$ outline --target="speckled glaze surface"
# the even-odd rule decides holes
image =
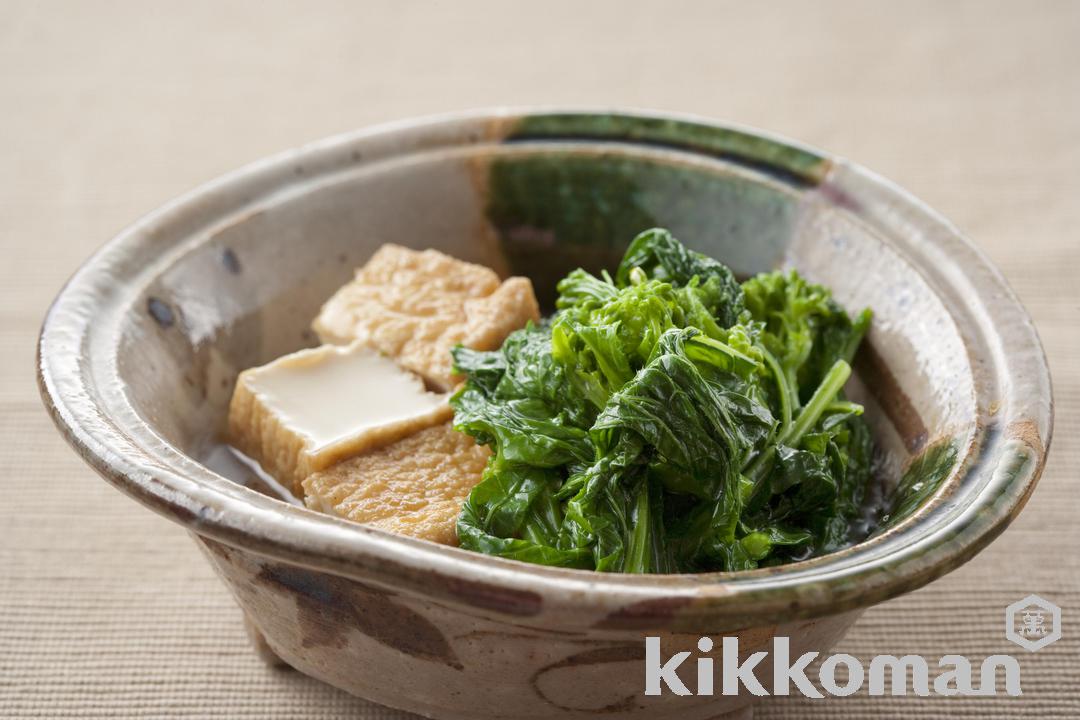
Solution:
[[[144,218],[108,244],[73,276],[46,317],[39,344],[39,380],[44,401],[69,442],[105,478],[153,509],[190,529],[243,610],[260,652],[355,694],[433,717],[713,717],[742,708],[752,697],[644,696],[643,636],[661,635],[665,654],[693,647],[700,635],[739,635],[744,656],[781,634],[792,637],[792,653],[830,648],[866,606],[919,587],[966,561],[999,534],[1022,507],[1042,470],[1053,424],[1050,379],[1036,331],[1002,277],[954,227],[910,195],[856,165],[779,139],[693,119],[632,113],[498,110],[409,122],[336,137],[256,163],[192,192]],[[243,477],[213,462],[237,371],[315,342],[307,328],[319,305],[383,242],[430,248],[533,278],[543,302],[555,279],[574,267],[611,267],[635,232],[655,224],[669,227],[684,242],[728,262],[741,275],[787,264],[830,286],[847,307],[872,306],[876,318],[848,393],[863,402],[882,453],[885,483],[912,489],[884,528],[853,548],[796,564],[736,574],[621,576],[531,566],[388,534],[309,511],[245,486]]]

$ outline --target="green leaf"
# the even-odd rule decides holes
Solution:
[[[729,268],[704,254],[690,250],[676,240],[669,231],[661,228],[653,228],[638,235],[629,246],[616,272],[615,279],[620,286],[628,284],[631,271],[639,267],[648,277],[667,281],[680,286],[690,285],[695,277],[707,289],[702,294],[709,313],[723,328],[736,324],[743,309],[742,291]]]

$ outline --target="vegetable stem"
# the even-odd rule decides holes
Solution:
[[[775,444],[771,445],[756,458],[747,469],[748,476],[756,483],[762,479],[771,467],[777,445],[782,444],[796,446],[808,430],[815,425],[850,376],[852,367],[844,360],[837,360],[833,365],[807,404],[801,411],[793,424],[789,424],[779,435]]]
[[[776,444],[770,444],[746,469],[746,473],[756,486],[765,475],[772,464],[772,460],[775,455],[776,448]]]
[[[860,404],[845,400],[835,400],[827,405],[826,412],[833,413],[849,413],[857,415],[861,415],[864,409]]]
[[[703,334],[699,334],[692,337],[688,342],[690,354],[695,359],[705,359],[700,354],[693,351],[693,345],[702,345],[720,352],[729,358],[729,365],[724,369],[730,369],[743,374],[751,372],[758,365],[753,359],[729,346],[725,343]]]
[[[642,482],[636,498],[634,520],[634,526],[631,537],[630,547],[628,548],[624,572],[631,573],[649,573],[648,560],[648,548],[647,537],[651,529],[648,479],[644,478]]]
[[[779,432],[782,434],[791,423],[792,417],[793,397],[792,399],[793,390],[787,381],[786,375],[776,359],[770,352],[763,347],[759,346],[766,364],[774,376],[776,381],[781,408],[781,424]]]
[[[799,414],[786,436],[782,436],[780,441],[793,446],[797,444],[808,430],[814,426],[826,408],[832,401],[851,375],[851,367],[845,360],[837,360],[830,369],[809,401]]]
[[[872,312],[869,308],[865,308],[856,318],[852,325],[852,331],[846,342],[841,359],[850,364],[853,360],[855,354],[861,342],[868,330],[872,319]]]

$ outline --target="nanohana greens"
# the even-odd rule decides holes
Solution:
[[[793,271],[761,274],[740,285],[726,265],[681,245],[667,230],[651,229],[633,240],[614,275],[573,271],[558,284],[557,310],[552,317],[511,334],[497,352],[454,349],[455,368],[468,379],[454,396],[455,428],[494,450],[482,479],[465,503],[457,527],[460,544],[467,549],[539,564],[631,573],[734,571],[789,562],[846,546],[871,476],[872,442],[859,405],[845,400],[842,388],[851,371],[849,364],[871,321],[866,309],[853,320],[822,286],[809,283]]]

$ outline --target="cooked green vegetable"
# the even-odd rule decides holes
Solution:
[[[729,268],[682,245],[663,229],[652,229],[634,238],[613,278],[575,270],[559,283],[556,314],[543,322],[513,333],[497,352],[454,349],[455,366],[468,380],[452,399],[456,428],[495,450],[483,477],[466,502],[457,525],[461,547],[534,563],[618,572],[653,573],[751,569],[829,552],[846,545],[870,477],[871,440],[859,406],[842,398],[851,360],[870,322],[866,309],[853,322],[825,288],[807,282],[794,272],[761,274],[739,286]]]

